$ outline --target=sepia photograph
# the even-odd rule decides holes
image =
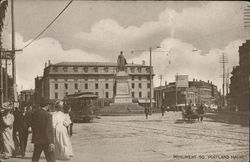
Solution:
[[[250,1],[202,1],[104,0],[0,0],[0,162],[163,162],[249,162],[250,84]]]

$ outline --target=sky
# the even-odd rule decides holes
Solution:
[[[158,87],[160,83],[159,76],[163,75],[162,83],[174,81],[176,74],[189,75],[189,80],[196,79],[205,81],[210,80],[220,89],[222,84],[222,67],[219,60],[223,51],[230,62],[225,66],[231,71],[233,67],[239,64],[238,48],[248,39],[250,39],[250,28],[244,28],[243,19],[243,12],[248,2],[240,1],[192,1],[190,2],[180,1],[90,1],[74,1],[52,26],[40,37],[16,56],[18,90],[34,88],[34,78],[43,74],[44,64],[50,59],[52,63],[57,63],[63,61],[85,61],[116,62],[119,51],[123,51],[127,61],[140,64],[145,60],[146,64],[149,65],[149,48],[153,48],[152,57],[152,63],[154,70],[154,85]],[[22,48],[47,26],[67,4],[68,0],[61,1],[45,0],[36,1],[28,0],[15,1],[14,7],[15,15],[16,49]],[[3,33],[3,45],[6,49],[11,47],[11,31],[10,8],[8,8],[5,20],[5,27]],[[139,52],[130,53],[132,50],[142,50]]]

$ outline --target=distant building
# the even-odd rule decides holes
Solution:
[[[115,86],[115,75],[117,71],[117,63],[101,62],[61,62],[56,64],[49,64],[45,66],[43,76],[35,78],[35,85],[36,101],[38,102],[42,98],[48,101],[52,101],[58,99],[62,99],[69,94],[73,94],[77,92],[92,92],[98,95],[100,99],[104,99],[107,101],[113,102]],[[128,73],[129,77],[130,93],[134,103],[140,99],[149,100],[150,92],[150,67],[143,64],[127,64],[124,70]],[[152,94],[153,97],[153,91]]]
[[[20,105],[34,105],[35,97],[34,99],[35,90],[31,89],[32,90],[22,90],[20,93],[19,97],[19,101]]]
[[[232,76],[230,79],[231,82],[230,87],[230,106],[231,110],[236,111],[249,111],[250,109],[250,96],[249,87],[250,67],[250,40],[247,40],[246,42],[242,44],[243,45],[239,47],[239,66],[235,66],[231,72]]]
[[[161,87],[157,87],[154,89],[154,93],[157,107],[160,107],[162,104],[168,106],[174,106],[177,104],[187,104],[192,101],[192,104],[198,105],[202,103],[205,104],[209,105],[214,104],[219,104],[220,96],[220,94],[217,89],[217,86],[213,85],[212,82],[207,82],[193,79],[193,81],[188,81],[188,86],[187,88],[181,87],[176,88],[175,82],[173,82]]]

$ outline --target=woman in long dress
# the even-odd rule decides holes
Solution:
[[[15,156],[15,147],[13,139],[13,126],[14,118],[13,114],[10,113],[10,110],[5,110],[5,112],[2,117],[3,127],[4,127],[1,131],[1,133],[3,141],[3,146],[5,157],[3,158],[8,158],[14,156]]]
[[[57,101],[55,107],[55,112],[52,116],[53,127],[54,131],[55,145],[55,153],[56,159],[61,160],[69,160],[69,158],[73,156],[73,152],[71,143],[70,138],[67,131],[67,127],[71,124],[71,121],[67,115],[63,113],[63,102],[61,101]]]

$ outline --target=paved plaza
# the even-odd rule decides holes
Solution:
[[[72,139],[74,155],[70,162],[183,162],[218,162],[222,161],[231,162],[245,162],[249,160],[249,127],[247,126],[220,121],[216,121],[216,118],[209,117],[215,114],[208,114],[204,119],[203,124],[197,121],[193,122],[186,122],[182,120],[181,112],[167,112],[163,118],[160,114],[152,114],[147,121],[144,115],[128,116],[101,116],[100,119],[95,119],[93,123],[78,123],[74,125],[74,133]],[[22,162],[31,161],[32,150],[32,146],[29,142],[27,158],[23,159],[16,158],[14,159],[4,160],[7,162]],[[45,162],[44,156],[42,157],[40,162]]]

